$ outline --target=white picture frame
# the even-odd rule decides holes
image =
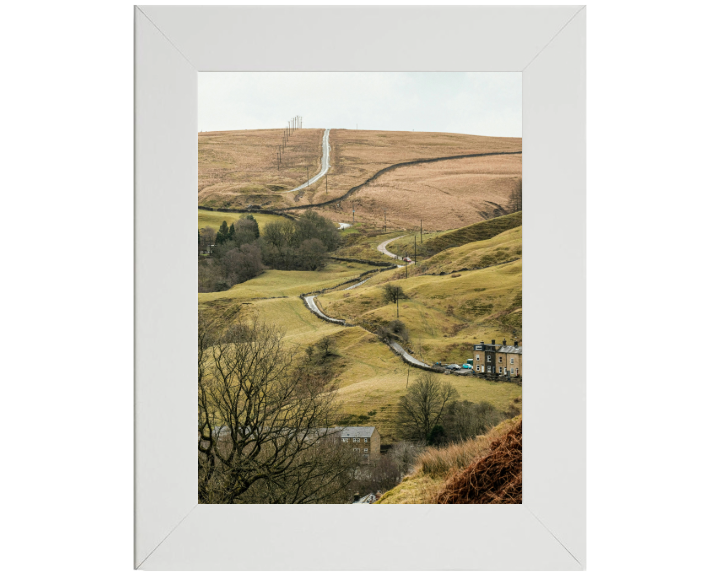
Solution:
[[[586,564],[586,458],[585,135],[585,10],[584,6],[250,7],[136,6],[135,12],[135,567],[144,570],[189,569],[256,570],[469,570],[584,569]],[[521,71],[523,76],[524,292],[523,505],[295,506],[197,505],[195,371],[196,337],[197,73],[204,71]],[[360,553],[355,538],[367,538],[366,554]]]

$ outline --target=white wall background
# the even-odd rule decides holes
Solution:
[[[6,453],[2,478],[4,543],[3,567],[7,573],[120,574],[132,571],[132,3],[113,0],[102,4],[88,2],[15,4],[5,8],[6,29],[0,40],[5,55],[3,105],[5,261],[3,279],[3,405]],[[718,309],[715,276],[718,200],[714,166],[718,120],[714,68],[717,40],[715,20],[704,7],[651,7],[641,1],[591,1],[588,13],[589,198],[588,206],[589,254],[589,573],[600,574],[706,573],[714,564],[717,506],[709,481],[716,477],[713,408],[719,404],[717,386],[689,371],[671,370],[665,345],[670,342],[712,351]],[[613,356],[613,375],[607,371],[606,343],[644,349],[641,365],[633,354]]]

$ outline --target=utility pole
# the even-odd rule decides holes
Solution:
[[[415,258],[414,256],[415,266],[417,263],[417,237],[416,235],[414,239],[416,241],[414,242],[415,248]]]

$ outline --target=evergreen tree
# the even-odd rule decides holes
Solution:
[[[259,225],[252,214],[246,215],[246,219],[250,221],[254,224],[254,234],[256,239],[260,237]]]
[[[234,224],[231,224],[228,234],[228,240],[234,240],[235,236],[235,228]]]
[[[229,230],[226,221],[223,221],[217,233],[216,238],[216,244],[221,245],[229,239]]]

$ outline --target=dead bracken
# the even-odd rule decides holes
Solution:
[[[521,420],[501,438],[492,442],[489,454],[480,458],[466,468],[455,474],[445,485],[436,502],[442,504],[522,504],[522,420]]]

